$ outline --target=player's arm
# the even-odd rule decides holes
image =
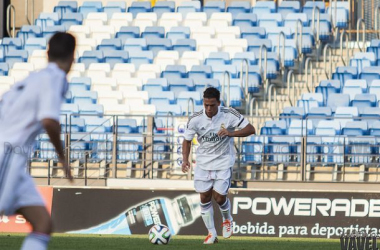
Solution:
[[[230,126],[233,128],[237,128],[240,130],[230,131],[225,128],[221,129],[218,133],[218,136],[223,137],[223,136],[234,137],[246,137],[256,133],[255,128],[251,125],[247,119],[235,110],[234,109],[230,109]]]
[[[184,139],[182,143],[182,159],[183,157],[182,166],[182,171],[185,173],[189,171],[190,167],[189,157],[191,150],[191,143],[193,138],[196,133],[196,128],[195,121],[194,117],[191,117],[188,122],[186,128],[184,135]]]
[[[184,139],[182,143],[182,159],[183,157],[182,166],[182,170],[185,174],[190,168],[189,155],[190,155],[191,147],[191,141]]]
[[[226,134],[230,137],[245,137],[249,136],[253,134],[255,134],[255,128],[249,123],[247,126],[240,130],[237,130],[229,133],[227,129],[228,134]]]
[[[73,178],[71,174],[70,168],[66,161],[64,154],[64,151],[61,143],[60,136],[61,130],[59,122],[53,119],[52,119],[47,118],[42,120],[42,124],[46,132],[49,136],[50,140],[53,145],[54,146],[59,158],[60,163],[61,163],[66,174],[69,179],[72,180]]]

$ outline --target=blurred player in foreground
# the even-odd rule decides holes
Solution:
[[[223,217],[223,238],[229,238],[232,234],[232,219],[230,211],[230,202],[227,196],[231,181],[232,171],[235,161],[235,153],[233,137],[246,137],[255,133],[255,128],[237,111],[233,109],[220,106],[220,93],[216,88],[210,87],[205,90],[203,97],[204,109],[190,117],[187,126],[182,147],[183,160],[182,167],[182,172],[187,172],[190,168],[189,155],[191,148],[191,141],[196,133],[199,144],[196,157],[197,165],[194,171],[194,185],[196,192],[200,193],[201,205],[201,214],[204,222],[208,230],[208,235],[203,244],[212,244],[218,242],[217,235],[214,224],[212,197],[218,204]],[[241,130],[235,131],[236,127]]]
[[[32,73],[25,79],[13,85],[10,91],[4,94],[0,104],[0,215],[22,214],[32,226],[32,233],[27,236],[22,245],[21,250],[43,250],[47,249],[52,229],[52,222],[43,200],[36,188],[32,178],[27,172],[27,162],[30,155],[33,143],[37,135],[44,129],[50,138],[51,142],[54,146],[67,177],[72,181],[70,169],[65,159],[60,137],[60,115],[61,105],[68,88],[68,83],[66,77],[74,60],[74,54],[76,41],[72,35],[65,33],[57,33],[49,40],[48,57],[49,63],[46,68],[36,73]]]

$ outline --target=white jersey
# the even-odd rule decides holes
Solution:
[[[241,129],[247,126],[249,123],[239,112],[234,109],[219,106],[217,114],[211,118],[208,117],[203,110],[196,113],[189,119],[185,133],[185,140],[191,141],[196,133],[198,137],[199,146],[197,150],[197,166],[205,170],[221,170],[231,168],[235,161],[235,152],[233,138],[227,137],[220,137],[216,134],[223,128],[225,128],[232,133],[236,128]]]
[[[41,121],[47,118],[59,121],[61,105],[68,87],[65,72],[60,69],[55,63],[49,63],[47,67],[39,72],[31,73],[28,77],[12,86],[11,90],[4,94],[0,103],[0,150],[6,144],[19,147],[29,147],[33,142],[38,134],[42,129]]]

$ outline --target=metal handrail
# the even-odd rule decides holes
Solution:
[[[7,13],[6,24],[7,32],[10,37],[15,37],[16,17],[16,11],[14,5],[10,4],[7,8]],[[12,35],[11,32],[11,26],[10,17],[12,16]],[[13,14],[11,15],[11,10]]]
[[[277,107],[277,90],[275,84],[271,84],[268,89],[269,108],[269,112],[270,114],[272,119],[274,119],[274,116],[278,116],[277,115],[278,110]],[[273,96],[274,94],[274,99],[276,114],[274,115],[272,113],[272,90],[274,87],[274,91]]]
[[[258,101],[253,97],[249,102],[249,113],[252,118],[253,114],[253,106],[255,103],[255,115],[257,118],[258,114]]]
[[[281,69],[284,69],[285,65],[285,48],[286,44],[285,46],[286,39],[285,35],[283,31],[281,31],[278,36],[278,54],[277,52],[279,59],[280,57]],[[280,55],[281,39],[282,37],[283,44],[281,56]]]
[[[299,18],[297,21],[295,37],[296,41],[296,45],[298,50],[298,54],[301,55],[302,53],[302,46],[303,30],[303,25],[301,20]],[[300,28],[300,36],[298,36],[299,30],[299,26]]]
[[[259,56],[259,66],[260,74],[262,74],[262,78],[264,89],[264,102],[266,98],[267,88],[268,90],[267,77],[267,68],[268,66],[267,61],[268,63],[267,56],[268,52],[267,50],[267,46],[264,44],[263,43],[260,47]],[[263,71],[262,60],[262,56],[263,50],[265,47],[264,60],[265,65],[264,69],[264,73],[262,73]]]
[[[345,29],[343,30],[340,37],[340,47],[341,59],[344,65],[347,66],[349,62],[350,53],[349,44],[349,36]],[[343,39],[346,38],[346,62],[343,55]]]
[[[358,47],[362,53],[366,51],[366,25],[363,19],[361,18],[359,18],[357,22],[357,43]],[[359,41],[360,43],[360,33],[359,31],[361,25],[362,27],[363,39],[362,44],[363,42],[363,46],[361,48]]]
[[[193,98],[190,97],[188,100],[187,111],[186,112],[186,116],[188,116],[189,118],[190,112],[189,113],[190,102],[192,105],[192,113],[194,113],[194,102]]]
[[[326,44],[325,48],[324,49],[324,60],[323,58],[324,64],[324,71],[327,78],[330,79],[332,78],[332,70],[333,66],[332,65],[332,49],[330,44]],[[327,51],[329,51],[329,56],[330,58],[329,63],[330,67],[330,71],[328,74],[327,69]]]
[[[248,59],[244,58],[246,59],[242,59],[241,70],[241,75],[240,73],[241,79],[241,87],[244,91],[244,96],[246,101],[248,101],[249,96],[248,92],[249,74],[249,63]],[[244,62],[246,66],[246,82],[244,87],[243,74]]]
[[[29,5],[29,0],[25,0],[25,16],[27,21],[29,25],[33,25],[34,23],[34,6],[35,8],[34,0],[32,0],[32,16],[31,14],[32,19],[30,21],[28,14],[29,14],[28,11],[29,13],[29,8],[28,3]]]
[[[228,89],[227,96],[227,102],[225,102],[226,106],[229,107],[230,107],[230,80],[231,76],[229,71],[225,71],[223,75],[223,79],[222,92],[222,99],[224,100],[225,89],[226,73],[227,75],[227,85]]]
[[[320,39],[320,15],[321,13],[319,7],[315,6],[313,7],[312,18],[312,27],[313,35],[315,36],[316,48],[317,54],[316,52],[317,60],[318,62],[319,60],[319,50],[321,42]],[[315,31],[315,12],[318,11],[317,20],[317,31]]]
[[[334,5],[333,3],[331,9],[330,13],[330,17],[333,22],[332,22],[334,30],[337,26],[337,0],[334,0]],[[333,10],[335,12],[334,19],[332,14],[333,12]]]
[[[314,90],[314,80],[313,67],[312,58],[310,57],[308,57],[305,62],[305,81],[307,89],[309,93],[313,92],[313,90],[310,90],[309,85],[309,71],[311,76],[313,87]],[[310,68],[310,72],[309,70]]]
[[[379,16],[380,3],[375,9],[374,22],[374,28],[377,33],[377,38],[380,39],[379,21],[380,17]]]
[[[295,78],[293,70],[291,70],[288,72],[287,79],[287,92],[288,96],[287,96],[289,101],[292,107],[293,106],[295,105],[295,98],[296,100],[295,93]],[[293,100],[291,100],[290,88],[290,84],[292,83],[292,87],[293,93],[292,98],[293,96]]]

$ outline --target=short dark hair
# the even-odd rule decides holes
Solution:
[[[64,61],[68,60],[72,58],[75,50],[76,42],[75,38],[71,34],[63,32],[58,32],[53,35],[49,41],[49,46],[48,53],[49,61]]]
[[[220,94],[219,90],[213,87],[209,87],[204,91],[203,96],[203,98],[216,98],[216,99],[219,103],[220,99]]]

